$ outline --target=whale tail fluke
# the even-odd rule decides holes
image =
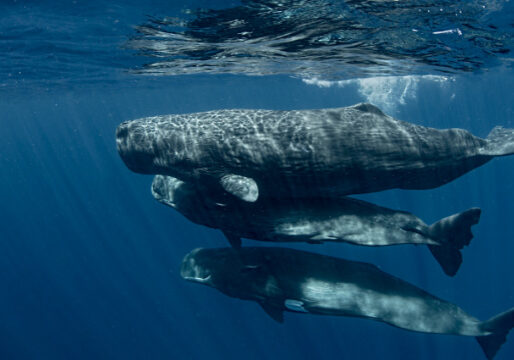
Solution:
[[[487,143],[485,147],[482,148],[480,152],[482,155],[493,156],[504,156],[514,154],[514,129],[504,128],[500,126],[496,126],[489,134],[486,139]]]
[[[480,326],[483,331],[493,332],[491,335],[475,337],[476,338],[488,360],[493,359],[497,352],[506,340],[507,335],[514,326],[514,308],[511,309],[483,322]]]
[[[463,247],[468,245],[473,237],[471,230],[471,226],[477,224],[480,218],[481,212],[480,208],[472,208],[462,212],[446,217],[431,225],[428,230],[430,237],[440,243],[440,245],[428,245],[431,252],[443,269],[446,274],[453,277],[457,272],[462,262],[462,255],[460,251]]]
[[[436,245],[428,245],[429,249],[434,257],[442,268],[446,275],[451,276],[455,276],[462,263],[462,256],[461,251],[449,245],[438,246]]]

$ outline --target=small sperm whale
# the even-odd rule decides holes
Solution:
[[[470,243],[473,237],[471,226],[478,223],[482,211],[476,207],[463,212],[444,218],[429,226],[411,213],[384,208],[364,201],[345,197],[336,199],[324,198],[309,198],[275,199],[268,201],[260,200],[254,203],[244,202],[228,198],[213,199],[206,194],[202,194],[193,186],[170,176],[156,175],[152,184],[152,194],[156,200],[175,209],[194,223],[221,230],[232,245],[236,247],[241,247],[241,238],[274,242],[304,242],[311,243],[336,242],[345,242],[357,245],[380,246],[406,244],[427,245],[448,276],[455,276],[462,262],[461,249]]]
[[[327,197],[374,192],[393,188],[410,189],[431,189],[447,183],[496,157],[514,153],[514,130],[495,127],[486,139],[479,138],[462,129],[439,130],[396,120],[370,104],[359,104],[354,106],[330,109],[281,111],[263,110],[221,110],[190,114],[157,116],[124,122],[118,126],[116,133],[117,150],[128,168],[138,173],[170,175],[183,181],[199,183],[214,192],[225,191],[245,201],[254,202],[260,197]]]
[[[488,360],[492,359],[505,341],[507,335],[514,325],[514,308],[485,321],[481,321],[466,313],[458,306],[438,298],[405,281],[379,270],[375,265],[359,262],[355,262],[286,248],[242,247],[244,248],[196,249],[184,257],[181,268],[181,275],[184,279],[210,286],[229,296],[258,302],[269,316],[279,322],[283,322],[283,311],[321,315],[334,315],[366,318],[382,322],[404,329],[417,332],[471,336],[476,337]]]

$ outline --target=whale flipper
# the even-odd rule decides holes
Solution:
[[[499,349],[506,340],[506,337],[509,332],[514,326],[514,308],[513,308],[492,318],[482,323],[480,327],[484,330],[492,332],[492,335],[475,337],[477,340],[486,356],[489,360],[493,359]]]
[[[266,313],[268,315],[274,320],[280,323],[284,322],[283,310],[277,307],[263,301],[259,302],[259,303],[262,308]]]
[[[242,242],[240,237],[231,233],[230,233],[223,231],[222,231],[224,235],[229,242],[232,247],[237,249],[241,248]]]
[[[480,208],[472,208],[463,212],[446,217],[431,225],[427,231],[430,237],[440,243],[440,245],[429,245],[428,247],[447,275],[454,276],[457,272],[462,262],[462,255],[460,251],[463,247],[468,245],[473,237],[471,230],[471,226],[477,224],[480,218],[481,212]]]
[[[304,306],[304,302],[299,300],[290,299],[286,299],[284,303],[285,307],[291,311],[297,312],[308,313],[308,309],[307,311]]]
[[[251,178],[238,175],[231,174],[223,176],[220,181],[223,188],[229,193],[245,201],[250,202],[255,202],[259,195],[258,187],[256,182]]]
[[[486,139],[487,143],[485,147],[480,150],[480,154],[484,155],[493,156],[504,156],[514,154],[514,129],[503,128],[502,126],[495,126],[492,130]]]

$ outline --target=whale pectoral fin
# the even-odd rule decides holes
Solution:
[[[303,301],[290,299],[286,299],[284,302],[285,307],[289,310],[291,311],[298,312],[308,313],[308,311],[305,307],[305,305]]]
[[[238,175],[230,174],[224,176],[220,179],[220,183],[225,191],[237,197],[242,200],[249,202],[255,202],[259,196],[259,192],[257,183],[251,178]]]
[[[266,313],[268,315],[274,320],[280,323],[284,322],[283,310],[277,307],[265,302],[259,302],[259,303],[262,308]]]
[[[242,242],[240,237],[230,233],[223,231],[223,233],[226,238],[230,244],[233,248],[237,249],[241,248]]]

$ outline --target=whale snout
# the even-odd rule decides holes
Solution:
[[[158,174],[169,175],[183,178],[191,174],[191,168],[195,166],[191,159],[195,149],[186,149],[186,143],[189,136],[168,117],[148,117],[124,122],[119,125],[116,131],[116,140],[118,153],[128,168],[135,172],[145,174]]]
[[[152,132],[149,131],[136,120],[134,121],[127,121],[120,124],[116,130],[116,142],[118,153],[128,168],[133,171],[139,173],[150,174],[155,172],[154,162],[156,157],[152,137]]]
[[[122,123],[117,127],[116,132],[116,141],[117,149],[120,154],[125,153],[127,148],[128,148],[130,122],[127,121]]]
[[[189,281],[210,285],[212,280],[212,275],[209,270],[199,265],[195,258],[196,254],[202,250],[200,249],[195,249],[190,253],[185,256],[182,262],[180,273],[182,278]]]
[[[182,181],[173,177],[169,176],[161,175],[156,175],[152,181],[151,190],[153,197],[158,201],[174,208],[177,208],[177,197],[179,204],[184,203],[179,200],[185,195],[189,197],[186,184]]]

